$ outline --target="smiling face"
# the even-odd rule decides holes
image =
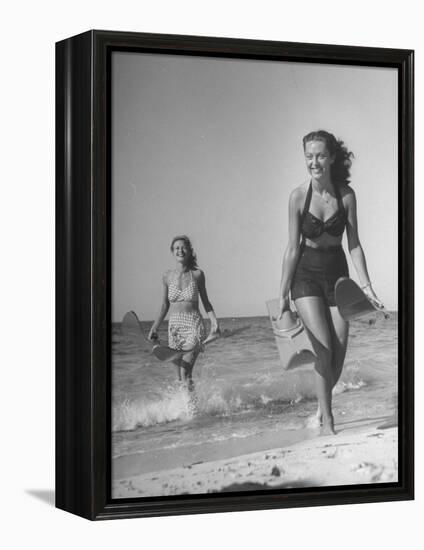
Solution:
[[[173,245],[172,250],[173,255],[176,261],[179,263],[186,265],[191,255],[191,251],[187,243],[183,240],[176,240]]]
[[[318,140],[310,141],[305,144],[304,154],[307,168],[312,178],[318,181],[330,181],[331,177],[331,165],[334,161],[334,157],[331,156],[324,141]]]

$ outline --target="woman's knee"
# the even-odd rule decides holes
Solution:
[[[183,355],[182,358],[181,364],[186,368],[188,366],[193,364],[195,359],[195,354],[192,352],[188,352]]]

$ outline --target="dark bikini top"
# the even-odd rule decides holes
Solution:
[[[304,207],[301,218],[301,232],[304,238],[315,239],[321,236],[325,232],[334,237],[342,235],[346,225],[346,213],[340,194],[338,187],[334,186],[336,196],[338,205],[338,209],[334,214],[324,221],[318,218],[309,212],[312,195],[312,183],[311,181],[307,194]]]

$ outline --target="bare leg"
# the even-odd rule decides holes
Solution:
[[[332,338],[333,362],[332,361],[333,383],[333,388],[337,383],[341,375],[346,354],[349,330],[349,323],[345,321],[338,310],[337,306],[330,307],[330,314],[331,318],[330,327]]]
[[[194,350],[184,354],[181,359],[181,365],[180,371],[182,375],[182,380],[186,382],[187,387],[189,391],[194,391],[194,383],[192,377],[193,368],[199,352],[198,350]]]
[[[173,360],[172,361],[172,362],[176,367],[177,380],[181,382],[182,380],[182,371],[183,373],[181,366],[181,357],[179,357]]]
[[[349,323],[344,320],[336,305],[329,308],[328,320],[332,341],[332,388],[336,385],[341,375],[345,358],[348,343]],[[317,411],[315,417],[315,423],[319,425],[322,421],[322,415],[320,406],[318,402]]]
[[[192,373],[195,362],[199,353],[199,349],[192,349],[172,360],[172,362],[176,367],[176,372],[178,381],[186,383],[187,386],[190,391],[194,391],[194,384],[192,378]],[[182,351],[183,353],[184,347]]]
[[[333,359],[332,352],[332,341],[330,328],[328,322],[328,314],[326,305],[321,297],[313,296],[299,298],[295,302],[296,308],[300,316],[307,331],[317,358],[315,365],[317,395],[320,409],[322,416],[322,434],[335,434],[334,427],[334,421],[331,406],[333,380],[332,363]]]

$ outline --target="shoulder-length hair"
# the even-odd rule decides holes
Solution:
[[[311,141],[323,141],[325,144],[331,156],[334,157],[334,161],[331,167],[331,176],[334,184],[350,184],[350,170],[352,163],[352,158],[354,158],[354,154],[350,151],[347,148],[342,140],[338,139],[332,134],[324,130],[318,130],[309,133],[303,137],[303,147],[305,151],[306,142],[307,143]]]
[[[189,250],[190,254],[187,265],[190,269],[196,269],[198,266],[197,261],[197,257],[196,253],[195,253],[191,242],[188,236],[184,235],[177,235],[172,239],[170,247],[171,252],[173,252],[173,247],[175,243],[175,242],[180,240],[183,241]]]

